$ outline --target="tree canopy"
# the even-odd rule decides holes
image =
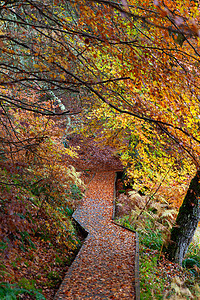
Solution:
[[[159,178],[169,167],[175,179],[177,172],[183,172],[185,182],[199,170],[200,142],[199,130],[200,122],[199,90],[200,40],[200,14],[198,1],[185,0],[181,1],[151,1],[129,0],[116,1],[96,0],[66,1],[62,0],[30,1],[10,1],[0,3],[0,44],[1,48],[0,77],[0,114],[2,131],[0,148],[3,165],[7,156],[12,160],[14,154],[18,153],[24,157],[29,157],[45,140],[46,130],[51,122],[53,117],[58,116],[83,113],[100,139],[107,140],[119,149],[131,176],[140,183],[157,182]],[[31,128],[30,116],[34,119],[37,130]],[[28,121],[21,119],[25,112]]]
[[[12,106],[49,115],[55,114],[52,105],[58,96],[65,102],[77,103],[76,107],[72,109],[66,108],[62,113],[71,111],[76,112],[80,111],[81,102],[87,98],[93,99],[93,103],[99,99],[122,115],[127,114],[149,126],[170,139],[180,152],[186,152],[197,166],[199,154],[198,146],[199,140],[198,134],[199,122],[199,78],[198,74],[199,64],[199,14],[198,3],[194,1],[168,1],[162,3],[158,1],[132,1],[128,2],[90,1],[47,1],[43,3],[35,1],[7,1],[1,5],[1,33],[0,37],[2,57],[1,70],[1,83],[3,87],[1,90],[2,106]],[[49,97],[47,106],[44,97]],[[37,93],[37,99],[31,95]],[[24,97],[24,90],[28,97]]]

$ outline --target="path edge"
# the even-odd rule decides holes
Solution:
[[[113,202],[113,206],[112,223],[113,223],[118,226],[135,233],[136,244],[135,259],[135,293],[136,295],[135,300],[140,300],[140,286],[139,269],[139,236],[137,232],[136,231],[119,224],[114,220],[115,218],[116,199],[116,182],[118,177],[117,173],[119,172],[115,172],[114,189]]]
[[[119,224],[115,222],[114,218],[115,218],[116,198],[116,189],[117,173],[120,171],[116,171],[115,174],[114,184],[113,203],[113,209],[112,218],[111,222],[116,225],[120,227],[135,233],[136,244],[135,251],[135,271],[134,269],[135,277],[135,300],[140,300],[140,288],[139,269],[139,236],[137,232],[131,229]],[[79,222],[80,221],[76,220],[74,216],[72,214],[73,221],[78,224],[87,235],[84,240],[82,245],[79,250],[74,260],[75,261],[88,237],[89,233]],[[59,294],[61,290],[62,292],[62,285],[64,281],[64,279],[63,279],[55,295],[54,296],[53,300],[59,300]],[[73,263],[69,266],[68,272],[70,268],[71,268]],[[92,177],[91,181],[93,179]]]

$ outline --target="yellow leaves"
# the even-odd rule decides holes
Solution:
[[[37,64],[32,65],[35,67],[33,68],[40,68],[40,66],[41,65]]]
[[[51,73],[48,75],[52,78],[51,79],[57,78],[57,74],[53,73]]]
[[[66,78],[64,74],[60,74],[60,78],[64,81],[66,80]]]
[[[165,299],[167,299],[172,290],[173,291],[173,295],[169,298],[172,300],[180,300],[189,299],[193,299],[195,298],[191,293],[189,289],[187,287],[184,281],[180,281],[182,280],[177,276],[175,276],[172,280],[171,286],[171,290],[167,293]]]
[[[139,135],[139,136],[143,143],[148,144],[146,145],[151,145],[152,141],[146,137],[143,133],[144,132],[140,132]]]
[[[2,50],[2,52],[4,52],[10,54],[15,54],[15,51],[11,49],[9,49],[6,47],[5,46]],[[1,45],[4,46],[4,44],[1,40]]]
[[[194,2],[194,6],[190,8],[193,18],[198,18],[200,15],[200,11],[198,5],[199,4]]]
[[[123,128],[126,128],[128,126],[129,120],[127,120],[127,118],[123,115],[118,115],[120,114],[116,115],[115,119],[117,122],[120,122],[120,126]],[[119,123],[118,124],[119,127]]]
[[[78,157],[78,155],[75,150],[76,149],[65,148],[65,154],[66,154],[72,157]]]
[[[55,57],[53,55],[48,57],[47,56],[46,61],[49,63],[51,63],[55,61]]]
[[[40,72],[43,72],[51,70],[49,68],[49,67],[44,64],[45,63],[40,62],[38,63],[33,64],[33,67],[37,69],[39,69]]]
[[[76,170],[72,165],[68,167],[67,173],[69,177],[73,180],[76,185],[80,187],[81,185],[84,189],[84,184],[80,177],[81,173],[76,171]]]

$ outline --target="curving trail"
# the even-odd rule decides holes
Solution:
[[[136,299],[135,294],[135,250],[136,244],[135,233],[116,225],[112,222],[115,172],[113,171],[106,171],[102,172],[97,172],[89,185],[83,202],[73,215],[74,219],[89,233],[82,247],[73,263],[69,269],[59,290],[55,297],[55,300],[63,299],[89,299],[93,300],[100,299]]]

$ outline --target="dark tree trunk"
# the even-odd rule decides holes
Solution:
[[[171,237],[170,241],[165,250],[167,258],[171,261],[173,261],[182,265],[182,262],[185,255],[191,242],[200,219],[200,171],[197,172],[193,179],[191,180],[190,185],[181,207],[180,207],[176,222],[172,229],[171,233]]]

